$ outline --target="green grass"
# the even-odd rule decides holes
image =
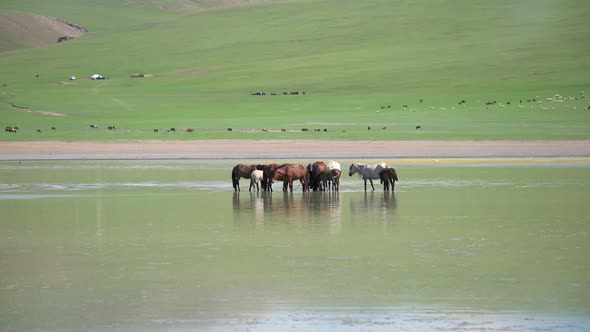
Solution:
[[[165,1],[167,11],[156,8],[156,1],[80,1],[60,0],[47,3],[8,0],[0,3],[0,10],[16,10],[58,17],[86,26],[91,32],[82,38],[38,49],[19,49],[0,53],[0,83],[8,85],[0,90],[1,125],[18,125],[22,130],[17,134],[2,133],[0,140],[71,140],[184,139],[289,139],[300,138],[405,140],[410,139],[590,139],[590,101],[581,90],[590,93],[589,32],[590,6],[584,1],[423,1],[275,1],[233,6],[212,6],[213,1],[194,1],[195,10],[184,13],[175,11],[175,1]],[[305,96],[249,96],[251,92],[307,91]],[[92,82],[86,78],[97,72],[112,79]],[[557,94],[564,96],[564,103],[555,103],[544,100]],[[155,77],[136,79],[128,77],[133,73],[149,73]],[[72,75],[80,78],[72,84],[56,84]],[[303,128],[326,128],[328,132],[299,132]],[[103,129],[112,123],[120,129],[112,133]],[[506,106],[486,106],[484,102],[494,100]],[[190,126],[198,129],[191,135],[180,131]],[[13,108],[12,104],[31,108],[32,113]],[[170,126],[180,130],[175,134],[165,133]],[[87,125],[94,123],[103,128],[93,131]],[[62,117],[46,115],[40,112],[62,113]]]

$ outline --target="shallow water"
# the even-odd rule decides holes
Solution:
[[[242,180],[242,192],[234,194],[229,180],[230,162],[114,162],[0,163],[0,208],[2,212],[0,240],[0,329],[8,331],[131,330],[339,330],[590,330],[590,205],[590,165],[514,166],[456,165],[434,166],[406,165],[397,168],[401,179],[394,194],[378,191],[363,193],[360,178],[345,176],[340,193],[249,193],[247,180]]]

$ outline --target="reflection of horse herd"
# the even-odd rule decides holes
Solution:
[[[240,178],[251,179],[249,191],[255,186],[258,192],[260,190],[259,183],[264,191],[272,191],[272,184],[276,181],[282,181],[284,193],[289,189],[293,193],[293,182],[297,180],[301,182],[303,192],[310,191],[324,191],[328,190],[338,191],[340,182],[341,172],[340,164],[332,160],[326,163],[319,161],[307,165],[307,167],[300,164],[287,164],[249,165],[239,164],[234,167],[232,171],[232,184],[235,191],[239,191],[240,187],[239,182]],[[367,181],[369,179],[372,189],[375,190],[372,179],[379,179],[384,186],[384,190],[394,190],[395,182],[399,180],[395,169],[382,162],[375,164],[364,164],[354,163],[349,166],[349,177],[356,173],[360,174],[363,178],[365,191],[367,190]]]

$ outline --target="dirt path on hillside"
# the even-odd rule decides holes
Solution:
[[[0,160],[73,160],[98,159],[111,160],[186,159],[354,159],[373,158],[384,159],[407,158],[530,158],[553,157],[590,157],[590,140],[556,141],[312,141],[308,140],[230,141],[220,140],[218,141],[169,141],[99,142],[0,142]]]

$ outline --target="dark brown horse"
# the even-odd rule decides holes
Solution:
[[[300,180],[302,187],[303,192],[308,191],[309,187],[308,181],[309,183],[308,172],[306,167],[300,164],[283,164],[279,166],[270,170],[271,180],[283,181],[283,191],[287,193],[287,186],[289,191],[293,193],[293,181]]]
[[[320,190],[321,191],[325,191],[327,186],[328,178],[330,174],[330,171],[328,167],[323,161],[318,161],[312,164],[309,164],[307,168],[309,176],[309,186],[311,190],[316,191]]]
[[[332,182],[332,190],[335,191],[339,191],[339,187],[341,175],[342,174],[341,170],[337,169],[332,169],[328,177],[328,183]]]
[[[258,169],[262,170],[265,165],[251,165],[237,164],[232,170],[231,176],[232,182],[233,187],[235,191],[240,191],[240,187],[239,182],[240,178],[244,178],[249,179],[251,178],[251,174],[254,170]]]
[[[386,168],[379,174],[380,176],[381,182],[383,183],[384,187],[384,191],[388,191],[390,186],[391,186],[391,190],[394,191],[395,187],[395,181],[399,181],[396,170],[393,168]]]

